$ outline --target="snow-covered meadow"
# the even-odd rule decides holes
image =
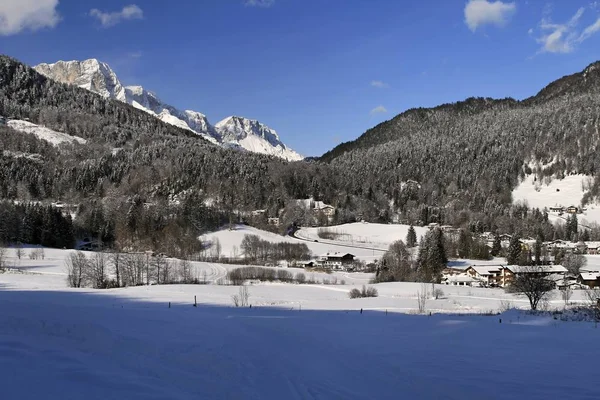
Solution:
[[[598,330],[593,322],[564,322],[549,315],[535,316],[507,308],[528,308],[527,299],[496,289],[436,285],[445,292],[438,300],[428,297],[423,315],[417,315],[417,291],[431,290],[431,286],[414,283],[369,284],[372,274],[339,272],[329,274],[288,268],[291,273],[303,272],[317,282],[334,281],[338,284],[249,283],[249,308],[233,308],[232,298],[240,288],[216,284],[235,266],[216,263],[192,262],[194,274],[207,279],[208,285],[159,285],[100,290],[67,288],[65,262],[73,250],[44,249],[44,259],[29,259],[30,248],[25,248],[20,260],[15,249],[7,249],[6,264],[10,271],[0,274],[0,364],[0,382],[3,398],[11,399],[107,399],[193,399],[197,398],[292,399],[482,398],[497,399],[597,398],[595,387],[575,382],[592,382],[596,374],[590,351],[597,344]],[[266,240],[304,242],[317,254],[327,251],[350,251],[364,257],[373,257],[373,250],[344,247],[358,243],[324,243],[279,236],[242,226],[208,235],[219,239],[224,253],[238,247],[245,233],[254,233]],[[349,299],[348,292],[363,285],[376,287],[380,295],[375,298]],[[378,243],[396,240],[390,228],[383,224]],[[563,302],[556,292],[548,307],[562,310]],[[571,301],[578,304],[584,297],[577,290]],[[467,260],[456,260],[455,265],[469,264]],[[589,264],[599,263],[592,255]]]

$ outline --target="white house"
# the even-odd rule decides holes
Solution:
[[[325,268],[337,270],[345,270],[354,263],[355,256],[349,253],[342,253],[336,252],[334,253],[328,253],[320,255],[317,260],[317,264],[322,267]]]

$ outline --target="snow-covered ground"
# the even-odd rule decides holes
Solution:
[[[426,308],[433,316],[412,315],[417,309],[416,293],[424,287],[416,283],[390,283],[373,285],[380,291],[377,298],[349,300],[347,291],[368,282],[370,274],[316,274],[346,279],[346,285],[255,284],[249,286],[251,308],[232,308],[231,298],[239,288],[213,284],[233,266],[194,262],[195,273],[206,271],[211,284],[146,286],[107,290],[67,289],[64,262],[71,250],[45,249],[44,260],[30,260],[26,255],[19,260],[13,248],[7,251],[7,265],[19,271],[0,274],[0,386],[5,399],[198,399],[316,399],[479,398],[500,399],[597,398],[597,388],[579,382],[595,382],[597,373],[591,351],[597,345],[598,331],[593,323],[565,322],[546,316],[533,316],[514,311],[494,315],[508,305],[526,309],[527,301],[498,289],[443,286],[444,298],[427,301]],[[561,308],[561,300],[555,295],[551,307]],[[581,293],[575,293],[573,301],[581,300]],[[191,307],[196,296],[199,307]],[[491,312],[494,316],[472,315]]]
[[[352,245],[359,247],[372,247],[387,250],[390,244],[398,240],[406,241],[409,226],[397,224],[382,224],[362,222],[358,222],[334,226],[317,228],[301,228],[296,234],[297,237],[321,241],[318,235],[319,229],[325,230],[336,235],[336,239],[332,241],[324,240],[326,242],[339,242]],[[426,234],[428,227],[415,227],[417,238]]]
[[[387,249],[387,245],[383,245],[375,246],[371,244],[359,243],[350,243],[342,241],[321,240],[316,238],[316,229],[314,239],[310,233],[306,236],[304,229],[296,233],[299,238],[306,237],[306,240],[299,239],[288,236],[283,236],[244,225],[235,225],[232,231],[226,228],[203,236],[202,239],[208,242],[218,239],[222,249],[222,255],[226,257],[238,257],[242,255],[241,248],[241,244],[245,235],[257,235],[263,240],[275,243],[283,242],[296,243],[302,243],[306,244],[315,257],[321,254],[339,252],[348,252],[353,254],[361,260],[368,262],[373,261],[380,258]],[[381,227],[387,227],[388,225],[377,225]],[[341,225],[341,227],[345,227],[349,225]],[[400,225],[394,225],[400,227]]]
[[[75,142],[85,144],[86,140],[82,138],[55,131],[43,126],[37,125],[27,121],[19,120],[9,120],[7,124],[12,129],[22,132],[34,135],[40,139],[44,140],[56,146],[63,143],[73,143]]]
[[[541,180],[536,180],[535,175],[528,175],[512,192],[513,202],[526,202],[529,207],[543,209],[558,206],[568,207],[573,205],[574,206],[580,207],[583,196],[588,190],[593,181],[594,177],[581,174],[569,175],[562,179],[552,179],[550,182]],[[583,223],[600,223],[600,205],[596,204],[588,204],[584,213],[578,215],[579,221]],[[567,215],[559,216],[558,214],[550,212],[549,215],[551,221],[563,222]]]

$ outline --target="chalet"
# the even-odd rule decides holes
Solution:
[[[549,207],[549,211],[552,212],[562,214],[565,210],[565,208],[561,206],[557,206],[553,207]]]
[[[589,241],[585,242],[584,243],[586,247],[586,254],[593,255],[595,255],[600,254],[600,242],[594,241],[595,242]]]
[[[566,268],[560,265],[527,266],[523,266],[509,265],[510,266],[503,267],[500,281],[501,286],[507,286],[517,276],[521,274],[538,274],[552,279],[556,281],[565,277],[567,272],[568,272]]]
[[[479,282],[481,282],[483,286],[502,286],[502,271],[504,267],[499,265],[474,265],[467,268],[465,272],[466,274]]]
[[[591,288],[595,288],[600,287],[600,272],[596,271],[597,272],[581,272],[578,277],[577,281],[581,284],[589,286]]]
[[[450,285],[455,286],[482,286],[480,281],[465,273],[461,273],[461,274],[449,276],[442,280],[442,284]]]
[[[576,214],[578,213],[580,209],[578,207],[574,206],[569,206],[568,208],[567,206],[566,212],[570,214]]]
[[[324,204],[319,208],[315,207],[315,211],[324,212],[322,213],[328,217],[330,217],[334,216],[335,212],[335,208],[333,206],[325,204]]]
[[[267,221],[269,225],[279,226],[280,224],[280,219],[277,217],[269,217]]]
[[[338,270],[345,270],[350,267],[351,267],[355,260],[355,256],[349,253],[341,253],[337,252],[333,253],[327,253],[322,255],[318,257],[316,264],[324,268]]]
[[[262,209],[264,210],[255,210],[251,212],[251,215],[257,217],[255,216],[260,216],[266,214],[266,212],[267,210]]]

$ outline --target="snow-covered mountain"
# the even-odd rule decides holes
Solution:
[[[231,146],[237,145],[250,151],[259,153],[270,154],[289,160],[301,160],[303,157],[282,143],[276,131],[263,124],[258,121],[235,116],[231,116],[217,123],[215,127],[221,138],[221,142],[226,145]]]
[[[204,114],[191,110],[180,110],[161,101],[156,94],[139,86],[123,86],[114,72],[109,65],[94,59],[82,61],[61,61],[51,64],[40,64],[33,67],[40,73],[52,79],[65,83],[76,85],[104,96],[128,103],[137,108],[153,115],[165,122],[195,132],[211,142],[227,147],[239,148],[258,153],[273,155],[290,161],[301,160],[303,157],[285,145],[274,130],[257,121],[239,117],[229,117],[213,126]]]

